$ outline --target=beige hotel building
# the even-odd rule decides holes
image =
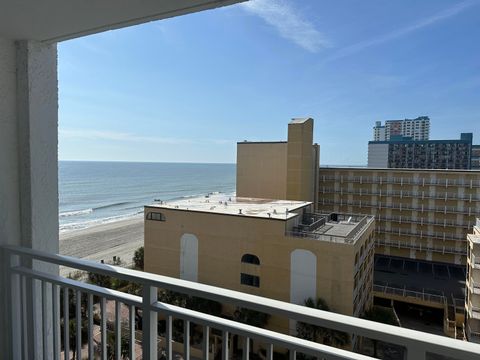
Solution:
[[[312,241],[311,237],[290,236],[292,229],[298,230],[299,223],[295,224],[287,216],[281,229],[277,233],[279,244],[289,247],[280,258],[277,253],[282,247],[268,247],[267,224],[276,222],[273,212],[264,207],[258,211],[270,213],[271,217],[249,217],[244,214],[228,214],[239,221],[255,224],[229,228],[222,236],[218,235],[230,220],[219,220],[227,215],[207,206],[200,212],[211,219],[217,218],[218,226],[207,226],[203,236],[199,235],[200,228],[190,233],[198,238],[198,244],[210,244],[208,252],[199,252],[198,281],[298,303],[303,299],[293,297],[290,279],[294,268],[290,254],[297,249],[307,250],[316,256],[317,272],[316,296],[324,298],[334,312],[358,315],[369,301],[357,297],[355,279],[364,277],[357,273],[357,257],[361,267],[370,272],[370,262],[374,261],[374,297],[382,304],[409,304],[437,311],[445,333],[453,337],[461,338],[465,337],[465,291],[467,255],[467,237],[480,213],[480,171],[467,170],[387,169],[343,167],[319,167],[320,149],[313,141],[313,118],[293,119],[288,126],[288,140],[273,142],[238,142],[237,147],[237,197],[234,202],[250,202],[253,209],[264,199],[299,201],[305,204],[294,209],[293,204],[288,207],[297,220],[324,215],[327,223],[337,216],[341,223],[350,219],[354,222],[368,221],[369,226],[362,229],[362,235],[353,243],[344,242]],[[172,234],[168,228],[193,221],[199,211],[185,204],[168,203],[145,208],[145,238],[147,270],[182,277],[180,262],[182,230]],[[217,251],[228,256],[224,261],[230,261],[228,284],[213,266],[199,264]],[[148,220],[148,214],[155,207],[168,218],[166,210],[184,211],[180,223],[176,216],[171,224]],[[252,269],[251,276],[262,269],[259,289],[243,285],[240,278],[244,268]],[[371,238],[375,239],[375,258],[356,256],[368,247]],[[247,265],[241,262],[243,254],[252,254],[260,259],[261,266]],[[271,260],[284,271],[272,272],[274,278],[263,281]],[[342,254],[342,262],[321,260],[327,251],[332,254]],[[350,281],[349,296],[339,293],[338,287],[344,287]],[[222,238],[239,238],[235,241],[228,242]],[[322,278],[329,278],[329,282],[318,282]],[[224,253],[223,246],[230,250]]]
[[[289,124],[289,142],[269,143],[239,143],[238,187],[237,196],[217,194],[145,206],[145,270],[151,272],[300,304],[310,297],[324,299],[332,311],[347,315],[360,316],[372,303],[375,221],[373,216],[338,213],[317,214],[313,201],[316,184],[315,175],[318,170],[318,146],[312,146],[313,123],[312,119],[298,119]],[[286,319],[270,318],[266,327],[287,333],[295,331]],[[260,166],[263,172],[243,172],[246,168]],[[263,157],[258,164],[254,157],[259,151]],[[228,314],[236,309],[223,309]]]

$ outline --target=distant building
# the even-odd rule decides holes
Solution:
[[[467,327],[466,332],[468,340],[473,342],[480,343],[480,219],[477,219],[476,226],[474,226],[473,233],[468,235],[468,249],[467,264],[468,268],[467,275],[467,294],[465,303],[467,320],[466,323]]]
[[[478,170],[480,169],[480,145],[472,145],[471,165],[471,169],[475,169]]]
[[[430,120],[428,116],[422,116],[415,119],[393,120],[389,120],[385,121],[385,125],[382,125],[381,121],[377,121],[374,130],[374,135],[373,137],[374,141],[387,141],[394,137],[402,136],[406,137],[410,137],[414,140],[429,140],[430,128]]]
[[[405,168],[428,169],[472,169],[472,145],[473,133],[462,133],[460,139],[444,140],[416,140],[410,137],[400,136],[393,136],[390,140],[382,141],[370,141],[368,147],[368,167],[375,168]],[[477,166],[479,161],[477,156]]]
[[[386,140],[385,126],[384,125],[383,126],[381,121],[377,121],[375,126],[374,129],[374,141],[382,141]]]

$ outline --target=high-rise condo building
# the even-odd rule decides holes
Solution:
[[[410,137],[415,140],[428,140],[430,133],[430,120],[428,116],[422,116],[415,119],[393,120],[389,120],[385,121],[385,125],[382,125],[381,121],[377,121],[374,128],[373,141],[384,141],[389,140],[393,137],[400,136]]]
[[[415,140],[411,137],[399,136],[396,135],[385,141],[370,141],[368,145],[368,167],[377,168],[404,168],[427,169],[469,169],[473,166],[472,145],[473,133],[462,133],[460,139],[446,140]]]

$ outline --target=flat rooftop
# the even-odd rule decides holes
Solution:
[[[365,231],[366,227],[374,218],[373,216],[337,213],[326,214],[310,213],[305,213],[302,219],[302,222],[291,231],[289,235],[305,237],[317,240],[344,243],[354,243],[357,238]]]
[[[180,199],[163,202],[156,202],[146,207],[179,210],[217,214],[260,218],[282,220],[287,220],[299,215],[295,211],[310,205],[312,202],[285,200],[280,200],[240,197],[222,194],[209,194],[204,196]]]

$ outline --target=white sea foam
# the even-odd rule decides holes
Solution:
[[[64,224],[60,225],[59,229],[61,233],[69,231],[78,230],[88,228],[94,226],[99,225],[116,222],[135,218],[139,218],[143,216],[143,210],[132,213],[114,216],[81,222],[72,223]]]
[[[66,217],[84,215],[89,214],[93,212],[94,210],[91,208],[88,209],[80,210],[65,212],[60,213],[59,216],[60,217]]]

